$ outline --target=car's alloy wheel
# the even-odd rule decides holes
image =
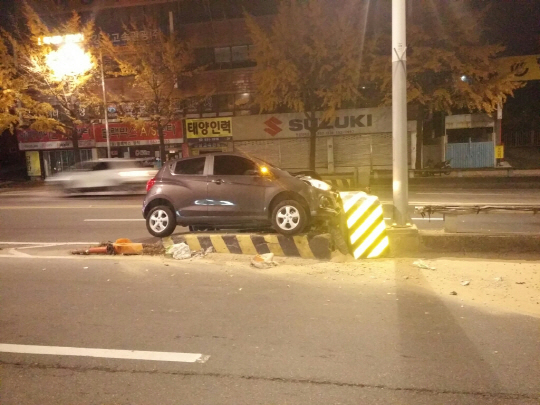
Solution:
[[[146,223],[148,231],[154,236],[159,237],[163,237],[171,235],[176,227],[176,223],[174,215],[169,207],[165,206],[158,206],[151,209],[146,219]]]
[[[290,200],[279,202],[274,209],[272,216],[272,220],[275,230],[283,234],[292,235],[302,232],[307,222],[307,216],[304,209],[297,201]]]

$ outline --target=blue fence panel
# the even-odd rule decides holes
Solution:
[[[473,142],[469,143],[453,143],[447,144],[446,151],[446,160],[451,159],[450,165],[454,168],[481,168],[494,167],[494,146],[493,142]]]

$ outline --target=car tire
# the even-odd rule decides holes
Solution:
[[[285,200],[278,203],[273,210],[271,219],[273,228],[278,232],[284,235],[295,235],[301,233],[308,223],[308,217],[305,210],[299,202],[295,200]]]
[[[152,236],[159,237],[163,237],[170,236],[174,231],[176,227],[176,219],[174,214],[172,210],[167,206],[161,205],[152,208],[146,217],[146,223],[147,229]]]

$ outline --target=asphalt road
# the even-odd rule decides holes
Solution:
[[[157,240],[148,234],[141,213],[143,195],[114,195],[106,193],[71,197],[67,198],[50,191],[38,189],[0,193],[0,241],[27,242],[98,242],[127,238],[137,241],[149,242]],[[419,229],[442,229],[444,225],[442,215],[435,215],[430,218],[423,218],[414,212],[414,206],[430,204],[540,204],[540,190],[503,190],[486,192],[485,190],[431,190],[423,192],[419,191],[410,193],[410,214]],[[482,214],[459,217],[460,223],[457,229],[462,232],[523,232],[538,233],[540,229],[540,216],[529,214]],[[388,189],[376,192],[383,204],[385,217],[390,225],[392,216],[391,193]]]
[[[1,405],[37,404],[224,404],[228,405],[281,404],[537,404],[540,385],[540,331],[538,318],[512,314],[497,314],[460,303],[455,297],[436,295],[426,282],[422,288],[408,285],[405,278],[422,279],[420,269],[396,265],[392,275],[376,284],[368,282],[349,282],[329,267],[327,276],[314,277],[307,263],[306,272],[268,271],[253,270],[233,263],[182,261],[143,257],[85,257],[65,255],[73,242],[90,243],[124,237],[151,242],[140,213],[142,196],[109,195],[63,198],[45,191],[1,192],[0,197],[0,399]],[[38,243],[56,243],[63,245],[41,249]],[[498,196],[498,201],[510,201],[514,196]],[[482,196],[468,196],[470,202]]]
[[[291,274],[193,262],[178,262],[155,258],[102,258],[74,257],[56,258],[0,257],[0,396],[3,405],[36,404],[226,404],[230,405],[285,404],[438,404],[538,404],[540,341],[538,318],[516,315],[499,315],[460,305],[456,299],[437,297],[428,289],[407,286],[404,275],[422,277],[420,273],[395,267],[395,276],[378,284],[348,283],[332,271],[326,278],[299,273]],[[139,360],[135,351],[167,352],[166,357],[198,355],[202,362]],[[81,348],[99,349],[102,358],[81,354]],[[120,350],[136,359],[114,359],[111,350]],[[42,354],[53,347],[63,347],[67,355]],[[6,345],[15,345],[23,353],[7,353]]]

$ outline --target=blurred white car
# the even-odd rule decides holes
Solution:
[[[145,167],[142,161],[131,159],[117,159],[102,159],[94,161],[89,161],[81,162],[71,167],[70,170],[62,172],[47,178],[48,182],[59,185],[67,192],[78,193],[78,192],[103,191],[144,192],[147,181],[154,177],[158,170],[149,167]]]

